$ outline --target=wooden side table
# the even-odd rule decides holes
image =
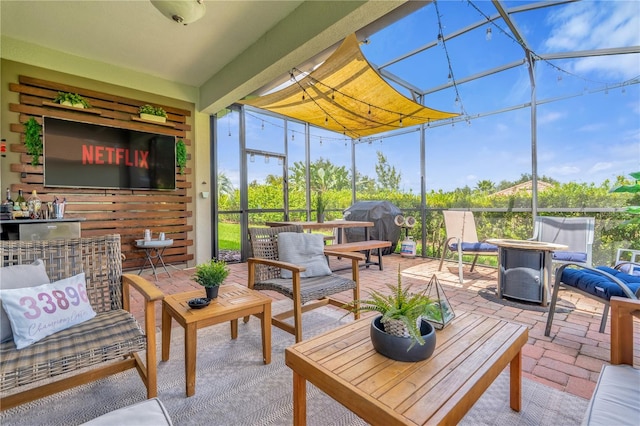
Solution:
[[[185,330],[185,361],[186,395],[191,396],[195,394],[195,384],[197,341],[197,329],[220,323],[230,321],[232,339],[236,339],[238,334],[238,319],[250,315],[254,315],[260,318],[262,327],[263,362],[268,365],[271,360],[271,298],[259,292],[235,283],[220,286],[218,298],[212,300],[207,307],[200,309],[193,309],[188,306],[188,300],[195,298],[200,298],[204,296],[204,289],[165,296],[162,306],[162,361],[168,361],[170,350],[172,319],[176,320]]]

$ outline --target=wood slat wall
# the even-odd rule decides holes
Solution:
[[[20,144],[10,144],[10,151],[19,153],[19,163],[13,163],[10,170],[18,174],[20,183],[11,185],[13,198],[20,188],[27,199],[34,188],[43,202],[53,201],[54,196],[66,199],[65,218],[85,218],[81,225],[81,233],[84,238],[114,233],[121,234],[122,252],[126,257],[122,267],[126,269],[139,268],[145,259],[143,251],[135,247],[135,240],[143,237],[144,229],[151,229],[155,239],[161,231],[174,240],[173,246],[166,249],[163,256],[165,263],[185,263],[195,257],[187,251],[193,243],[188,234],[194,229],[187,221],[192,215],[192,197],[187,194],[192,185],[191,170],[188,166],[182,175],[176,167],[176,191],[123,190],[82,188],[82,176],[78,177],[78,188],[44,187],[42,157],[39,166],[32,166],[24,144],[24,123],[32,116],[42,125],[42,116],[48,116],[174,136],[182,138],[186,145],[188,154],[187,166],[191,158],[190,126],[187,121],[191,111],[140,100],[121,97],[88,89],[24,76],[19,76],[19,84],[11,83],[10,90],[19,93],[19,104],[9,104],[10,111],[19,113],[19,123],[10,123],[11,132],[20,133]],[[85,98],[92,107],[89,113],[56,106],[51,104],[58,91],[77,93]],[[138,107],[147,103],[164,108],[168,115],[166,125],[138,121]]]

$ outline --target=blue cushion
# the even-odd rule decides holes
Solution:
[[[556,251],[552,252],[552,259],[556,261],[576,262],[581,263],[585,263],[587,260],[587,253],[583,252]]]
[[[630,274],[636,276],[640,276],[640,266],[638,266],[627,263],[621,266],[620,266],[619,270],[622,272],[629,274],[631,272],[629,272],[632,268],[633,266],[633,272]]]
[[[462,251],[488,252],[497,252],[498,246],[492,244],[486,243],[476,242],[478,243],[473,243],[461,242]],[[458,247],[457,243],[450,244],[450,250],[457,251]]]
[[[562,273],[561,280],[563,284],[577,288],[602,299],[609,300],[613,296],[626,297],[620,286],[604,276],[600,275],[593,271],[585,269],[565,268]],[[601,266],[596,268],[614,276],[626,284],[633,293],[636,293],[640,287],[640,277],[630,275],[605,266]]]

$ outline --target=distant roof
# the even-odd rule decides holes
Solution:
[[[500,191],[496,192],[491,195],[496,196],[506,196],[515,194],[519,192],[525,191],[530,195],[532,191],[532,182],[530,179],[529,181],[518,184]],[[537,181],[537,189],[539,193],[549,188],[553,187],[553,184],[542,181]]]

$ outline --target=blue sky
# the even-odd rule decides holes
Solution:
[[[640,88],[638,83],[619,87],[620,83],[640,77],[640,54],[539,61],[535,66],[538,101],[567,98],[537,106],[537,147],[538,173],[563,182],[600,182],[640,170]],[[426,105],[439,110],[468,113],[469,121],[429,128],[426,133],[426,190],[450,190],[468,185],[473,188],[481,180],[517,180],[522,173],[531,173],[531,113],[529,107],[479,118],[475,117],[523,105],[531,100],[527,65],[523,64],[507,71],[456,86],[461,103],[455,104],[456,92],[452,87],[426,96]],[[534,52],[538,55],[640,45],[640,1],[583,1],[516,14],[514,20]],[[424,91],[448,82],[449,66],[456,81],[523,58],[523,52],[502,20],[498,18],[494,25],[486,24],[464,35],[385,68]],[[399,56],[436,40],[439,26],[445,36],[497,13],[489,1],[442,1],[428,6],[375,34],[360,48],[372,64],[380,66]],[[360,173],[375,177],[376,151],[382,151],[392,165],[402,173],[401,189],[419,192],[420,183],[419,132],[412,131],[398,136],[384,135],[369,142],[356,145],[356,166]],[[281,151],[285,145],[282,120],[253,113],[248,118],[248,146],[260,150]],[[341,136],[313,128],[310,159],[327,158],[336,164],[351,167],[351,147]],[[237,148],[227,140],[237,140],[237,118],[235,114],[220,119],[221,170],[237,185]],[[304,159],[302,128],[297,126],[287,132],[290,164]],[[260,181],[269,173],[279,174],[282,167],[272,160],[266,165],[263,158],[250,165],[250,180]],[[529,3],[506,1],[507,8]],[[486,30],[492,28],[492,40],[486,40]]]

